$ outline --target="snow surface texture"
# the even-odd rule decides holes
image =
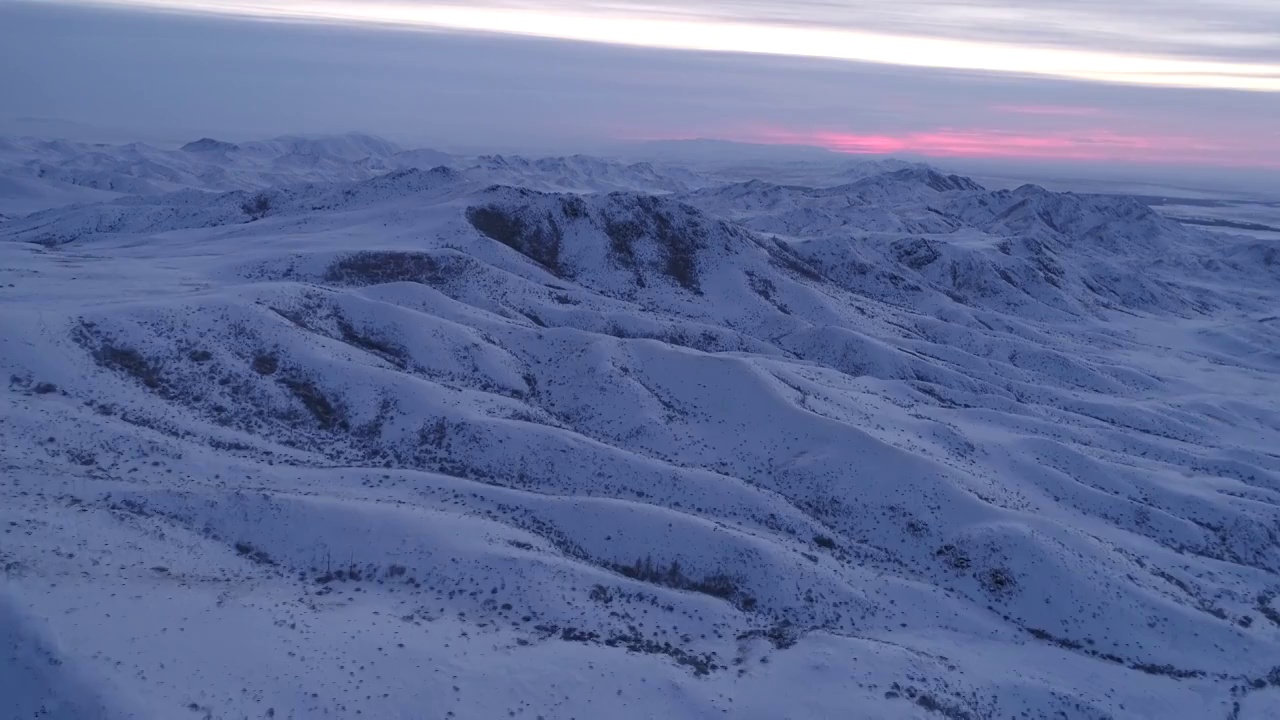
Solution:
[[[1216,233],[1170,221],[1132,198],[1053,193],[1034,186],[990,192],[968,179],[909,164],[848,165],[830,184],[794,185],[796,167],[743,183],[696,170],[586,158],[460,158],[354,137],[234,145],[208,139],[175,149],[0,140],[0,325],[0,529],[0,711],[7,718],[1011,718],[1271,718],[1280,716],[1280,263],[1275,241]]]

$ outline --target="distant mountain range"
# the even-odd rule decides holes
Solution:
[[[1280,711],[1280,249],[1270,240],[1212,232],[1170,219],[1133,197],[1053,192],[1037,185],[991,189],[968,177],[901,160],[817,162],[749,157],[717,167],[662,158],[458,156],[350,135],[233,143],[205,137],[174,148],[19,139],[0,140],[0,378],[0,476],[0,693],[20,717],[289,717],[1266,718]]]

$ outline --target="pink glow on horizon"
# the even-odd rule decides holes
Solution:
[[[804,132],[769,128],[734,135],[729,139],[766,144],[815,146],[839,153],[880,155],[909,154],[940,158],[1125,162],[1139,164],[1194,165],[1280,169],[1280,147],[1263,146],[1246,138],[1216,141],[1184,136],[1131,134],[1102,129],[1037,133],[978,129],[940,129],[914,132],[862,134],[853,132],[820,130]]]

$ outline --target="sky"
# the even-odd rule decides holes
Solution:
[[[955,160],[1269,171],[1280,170],[1280,3],[1273,0],[895,0],[472,0],[371,0],[0,0],[0,114],[82,123],[172,139],[210,134],[234,139],[289,133],[368,132],[442,149],[480,148],[554,152],[591,150],[624,140],[709,138],[789,145],[812,145],[850,154],[891,154]]]

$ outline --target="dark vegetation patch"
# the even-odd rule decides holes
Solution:
[[[101,333],[93,323],[83,321],[73,334],[73,339],[82,347],[89,351],[96,363],[102,367],[131,376],[148,388],[165,396],[169,395],[169,389],[159,361],[148,359],[138,351]]]
[[[601,584],[597,584],[592,587],[588,595],[590,599],[602,605],[609,606],[615,602],[633,604],[644,603],[669,613],[675,612],[674,604],[661,600],[657,595],[643,592],[622,590],[622,588],[606,586]]]
[[[746,640],[754,638],[761,638],[767,640],[775,649],[784,650],[792,647],[798,642],[803,630],[788,620],[781,620],[768,628],[748,631],[741,634],[736,638],[740,640]]]
[[[92,466],[97,464],[96,456],[92,453],[85,451],[72,449],[68,451],[67,455],[68,459],[77,464],[84,466]]]
[[[313,332],[313,330],[304,314],[296,310],[285,309],[269,306],[268,309],[275,314],[289,322],[296,327],[309,332]]]
[[[1128,666],[1132,669],[1151,675],[1169,677],[1176,679],[1191,679],[1205,677],[1206,673],[1201,670],[1193,670],[1181,669],[1169,664],[1160,664],[1144,662],[1131,662]]]
[[[254,446],[244,443],[232,441],[227,441],[216,438],[209,438],[207,442],[209,447],[220,450],[230,452],[248,452],[256,450]],[[265,454],[270,456],[270,452]]]
[[[1270,605],[1277,595],[1273,592],[1259,593],[1257,598],[1255,608],[1260,614],[1274,625],[1280,628],[1280,613]]]
[[[668,207],[658,198],[646,195],[636,196],[624,193],[615,193],[610,196],[616,206],[604,220],[604,231],[609,241],[610,255],[621,267],[638,270],[639,263],[638,244],[650,240],[662,256],[660,271],[686,290],[701,295],[698,254],[707,247],[710,234],[706,223],[692,207],[681,205]],[[682,215],[675,213],[676,209],[682,210]]]
[[[388,251],[362,251],[345,256],[335,261],[327,268],[324,279],[330,283],[347,285],[362,286],[401,282],[411,282],[429,285],[437,285],[444,281],[449,274],[445,262],[427,253]]]
[[[918,271],[937,261],[941,256],[934,244],[924,239],[915,239],[900,244],[894,248],[895,257],[897,261],[914,270]]]
[[[709,353],[746,350],[751,346],[740,337],[715,329],[698,330],[697,328],[677,325],[657,331],[645,329],[629,329],[617,322],[612,321],[599,330],[600,333],[621,339],[642,339],[657,340],[669,345],[693,349]]]
[[[941,407],[953,409],[960,408],[969,408],[973,406],[962,403],[959,403],[944,395],[940,387],[924,382],[916,382],[911,385],[918,391],[932,399]]]
[[[678,561],[672,561],[667,567],[654,562],[650,556],[636,561],[633,565],[611,564],[610,568],[629,578],[671,588],[697,592],[728,601],[745,611],[753,611],[757,605],[756,599],[741,591],[735,578],[727,574],[717,573],[698,579],[690,578],[685,574]]]
[[[935,553],[935,557],[939,558],[947,565],[953,569],[959,571],[965,571],[969,569],[971,565],[971,559],[965,551],[952,544],[947,544],[938,549]]]
[[[620,219],[610,218],[605,221],[604,228],[606,235],[610,241],[610,252],[614,259],[625,267],[631,268],[635,266],[635,244],[645,235],[645,227],[633,219]]]
[[[975,720],[986,715],[977,715],[961,706],[939,698],[934,694],[917,688],[913,685],[903,685],[898,682],[893,682],[884,694],[885,699],[904,699],[933,714],[952,720]]]
[[[608,255],[617,266],[634,272],[636,284],[644,288],[645,280],[641,273],[642,257],[652,257],[642,252],[642,244],[650,244],[657,252],[655,271],[667,276],[682,288],[696,294],[701,294],[698,254],[708,247],[711,225],[694,208],[646,195],[615,193],[610,195],[610,209],[596,220],[608,241]],[[561,262],[564,235],[563,222],[591,221],[592,215],[585,200],[577,195],[558,198],[558,207],[546,212],[530,205],[508,208],[492,205],[471,207],[466,212],[467,221],[480,233],[521,253],[560,276],[569,271]],[[725,232],[737,232],[726,225],[721,225]]]
[[[747,274],[750,286],[755,293],[767,301],[772,301],[776,292],[776,284],[771,280],[747,270]]]
[[[402,369],[407,366],[403,348],[365,333],[358,331],[352,323],[344,317],[338,315],[337,324],[342,340],[348,344],[383,358]]]
[[[1114,654],[1095,650],[1078,641],[1056,636],[1043,629],[1035,628],[1024,628],[1024,630],[1038,640],[1069,650],[1082,653],[1086,655],[1150,675],[1168,677],[1181,680],[1209,677],[1209,674],[1202,670],[1179,668],[1169,664],[1161,664],[1125,659]],[[1271,672],[1276,681],[1275,685],[1280,687],[1280,672],[1276,669]],[[1242,679],[1222,674],[1214,676],[1220,680]],[[1264,685],[1270,682],[1266,679]],[[1091,639],[1087,644],[1092,645]]]
[[[994,595],[1003,595],[1012,593],[1017,590],[1017,583],[1016,578],[1012,572],[1006,568],[997,567],[988,569],[978,574],[977,579],[984,590]]]
[[[567,195],[560,198],[561,212],[566,218],[572,220],[583,219],[588,216],[588,209],[585,200],[581,197],[577,195]]]
[[[244,557],[257,564],[273,566],[277,564],[266,552],[253,546],[249,543],[241,541],[234,543],[234,548],[239,556]]]
[[[466,212],[467,221],[480,233],[530,258],[558,276],[564,272],[560,264],[560,255],[563,239],[563,232],[559,225],[549,213],[542,219],[531,221],[512,211],[491,205],[468,208]]]
[[[775,240],[771,243],[765,243],[763,247],[769,255],[771,264],[812,281],[820,281],[824,279],[822,274],[807,262],[799,257],[790,246],[779,240]]]
[[[398,445],[382,446],[370,443],[361,448],[366,452],[366,459],[391,466],[405,467],[424,470],[487,484],[506,487],[528,482],[528,475],[519,473],[514,477],[499,475],[487,468],[474,464],[468,460],[466,450],[459,451],[458,446],[465,448],[474,447],[478,443],[477,430],[465,422],[450,421],[442,417],[419,426],[415,439]],[[554,527],[546,525],[522,528],[551,539],[547,534],[557,532]],[[357,434],[372,438],[377,434],[357,429]],[[582,558],[587,556],[579,550],[572,555]],[[561,547],[566,552],[572,552],[566,547]],[[512,521],[529,519],[519,518]]]
[[[749,286],[757,295],[774,306],[780,312],[786,315],[792,315],[790,308],[776,299],[777,289],[776,284],[769,278],[763,277],[752,271],[746,271]]]
[[[1036,254],[1032,258],[1045,281],[1056,288],[1062,289],[1065,274],[1064,270],[1050,258],[1043,254]]]
[[[615,589],[599,584],[595,584],[589,594],[589,599],[604,605],[611,605],[615,598]]]
[[[272,208],[272,204],[270,198],[264,193],[259,193],[243,201],[241,205],[241,210],[248,218],[249,223],[258,220],[266,216]]]
[[[274,374],[279,369],[279,359],[273,354],[258,354],[252,361],[251,366],[254,372],[265,376]]]
[[[683,288],[697,294],[702,294],[696,259],[696,244],[687,240],[685,235],[673,235],[668,238],[670,242],[667,246],[665,273],[672,278]]]
[[[64,234],[60,233],[46,232],[32,238],[30,241],[33,244],[48,248],[53,248],[73,242],[80,238],[80,234]]]
[[[114,370],[126,373],[141,381],[145,386],[151,389],[160,389],[165,385],[158,363],[154,363],[146,358],[139,352],[134,349],[107,343],[101,346],[94,356],[99,364]]]
[[[1223,620],[1228,619],[1228,615],[1226,611],[1214,605],[1212,601],[1206,598],[1194,587],[1168,572],[1158,568],[1148,568],[1152,574],[1177,588],[1195,603],[1196,607],[1201,611]],[[1250,618],[1244,623],[1245,628],[1252,624],[1252,618]]]
[[[951,720],[972,720],[974,715],[960,706],[946,702],[929,693],[921,692],[914,698],[914,702],[923,709]]]
[[[274,439],[288,446],[354,461],[373,459],[379,453],[373,442],[352,432],[352,444],[340,446],[314,436],[314,431],[351,432],[344,408],[299,372],[286,370],[285,362],[269,349],[249,353],[241,368],[213,365],[214,353],[178,343],[161,357],[147,355],[88,321],[73,329],[72,337],[101,367],[134,379],[161,398],[200,415],[214,425],[262,437],[270,427],[275,427]],[[224,451],[257,455],[262,460],[271,455],[260,447],[197,436],[193,431],[174,422],[172,413],[148,408],[124,409],[90,400],[85,402],[99,414],[117,416],[121,421],[178,438],[195,439]],[[278,381],[281,390],[302,405],[280,402],[280,393],[264,393],[259,377]],[[253,336],[233,328],[247,343]],[[384,452],[378,462],[387,461]]]
[[[384,566],[374,563],[360,564],[352,563],[334,568],[330,558],[326,557],[324,567],[311,566],[308,572],[299,572],[299,579],[309,580],[318,585],[327,586],[340,583],[361,583],[366,582],[382,585],[393,582],[412,586],[419,589],[422,585],[422,581],[412,575],[406,566],[394,563]],[[401,619],[411,620],[412,616]]]
[[[209,137],[205,137],[195,141],[189,142],[182,146],[181,150],[185,152],[198,152],[221,151],[227,152],[236,151],[240,149],[238,145],[229,142],[221,141]]]
[[[315,385],[308,380],[294,377],[280,380],[306,408],[322,429],[329,430],[341,429],[346,430],[350,427],[343,413],[339,411]]]
[[[562,627],[554,625],[540,625],[535,628],[545,639],[556,638],[562,641],[605,646],[625,649],[631,652],[654,655],[665,655],[673,660],[679,665],[690,668],[697,677],[707,676],[712,672],[724,669],[723,665],[717,662],[716,652],[704,653],[696,653],[677,646],[668,641],[661,642],[642,636],[637,629],[626,633],[612,633],[606,636],[593,631],[584,631],[571,627]]]

